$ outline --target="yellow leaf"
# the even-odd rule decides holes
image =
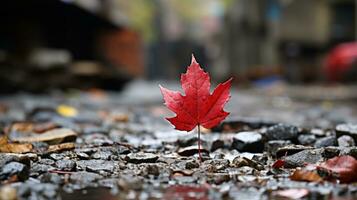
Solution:
[[[57,108],[57,110],[58,114],[59,114],[65,117],[75,117],[78,113],[77,109],[73,107],[66,105],[59,105]]]

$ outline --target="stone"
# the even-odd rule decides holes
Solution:
[[[337,140],[338,146],[341,147],[349,147],[356,146],[354,139],[351,136],[347,135],[344,135],[340,136]]]
[[[54,165],[55,163],[55,161],[51,159],[44,158],[42,159],[41,159],[37,162],[40,164],[50,165]]]
[[[335,136],[328,136],[317,140],[314,145],[315,148],[318,148],[332,146],[336,146],[337,143],[336,138]]]
[[[198,142],[198,138],[197,138],[196,134],[190,134],[188,135],[187,135],[179,137],[177,141],[175,142],[181,147],[185,147],[193,145],[197,143]],[[201,143],[203,142],[201,139]]]
[[[246,166],[259,170],[263,170],[264,168],[264,166],[259,163],[245,157],[241,157],[239,156],[233,159],[235,160],[232,161],[232,165],[238,168],[245,166]]]
[[[56,173],[45,173],[41,175],[40,174],[39,178],[41,181],[42,182],[47,183],[51,183],[59,185],[64,183],[64,179],[62,179],[62,177]]]
[[[19,186],[17,192],[17,196],[21,199],[59,199],[59,189],[56,185],[48,183],[40,183],[39,180],[33,181],[35,180],[28,180]]]
[[[322,156],[327,159],[328,159],[338,156],[340,154],[341,150],[339,147],[331,146],[323,148],[323,151]]]
[[[143,170],[142,171],[144,176],[152,175],[155,176],[159,176],[160,174],[160,169],[158,165],[154,164],[145,164],[145,166]]]
[[[338,138],[343,135],[348,135],[352,137],[354,140],[356,144],[357,142],[357,124],[340,124],[338,125],[337,125],[335,129],[336,129],[336,135]]]
[[[89,159],[90,157],[87,153],[81,152],[76,152],[78,158],[83,159]]]
[[[64,159],[66,160],[59,160],[55,162],[57,163],[55,163],[58,170],[65,171],[73,171],[76,167],[76,162],[72,161],[74,160],[70,160]]]
[[[157,155],[150,153],[129,153],[125,158],[126,161],[132,163],[138,164],[143,163],[155,163],[159,157]]]
[[[304,145],[310,145],[314,144],[316,140],[316,136],[312,134],[303,134],[298,136],[298,140],[299,144]]]
[[[90,156],[94,159],[106,160],[110,160],[110,158],[114,156],[112,152],[108,151],[99,151],[95,153]]]
[[[300,145],[289,145],[282,147],[278,148],[278,150],[276,152],[276,157],[279,158],[283,157],[284,156],[292,155],[305,150],[313,149],[313,147],[311,147]]]
[[[192,156],[196,154],[198,154],[199,150],[198,149],[198,145],[192,145],[194,146],[183,147],[185,148],[180,148],[177,153],[181,156]],[[205,147],[201,146],[201,154],[204,155],[209,155],[209,152]]]
[[[214,160],[210,160],[204,161],[204,163],[213,165],[215,166],[217,170],[223,170],[229,167],[230,162],[228,161],[230,160],[224,159],[212,159]]]
[[[211,148],[210,151],[213,152],[218,149],[223,148],[224,148],[225,144],[223,140],[217,139],[218,140],[214,140],[211,144]]]
[[[32,167],[31,165],[31,175],[36,175],[44,173],[51,171],[56,170],[56,168],[50,165],[36,163],[33,163]]]
[[[241,152],[246,152],[259,153],[263,151],[264,147],[262,140],[262,135],[256,132],[239,132],[241,133],[237,133],[233,138],[232,148],[234,148]]]
[[[91,144],[96,146],[111,145],[114,143],[113,141],[108,138],[108,136],[101,134],[97,133],[93,133],[85,136],[84,140],[86,144]]]
[[[82,172],[76,172],[71,174],[70,179],[71,182],[83,185],[89,185],[89,184],[102,178],[102,176],[98,174],[90,172],[86,172],[84,171]]]
[[[285,157],[284,161],[285,161],[284,167],[289,168],[303,167],[304,165],[309,164],[315,164],[318,162],[323,160],[323,155],[322,157],[323,149],[312,149],[310,150],[304,150],[289,156]]]
[[[200,166],[198,162],[194,160],[189,160],[191,161],[187,161],[185,165],[185,169],[191,169],[198,168]]]
[[[268,153],[270,155],[274,157],[276,157],[276,152],[277,154],[278,149],[289,145],[291,144],[291,142],[287,140],[272,140],[265,143],[265,149]]]
[[[32,157],[28,154],[24,154],[6,153],[0,153],[0,168],[1,168],[6,164],[13,161],[22,163],[28,166],[30,165],[31,158],[32,159],[34,160],[37,159],[37,155],[35,154],[34,153],[35,157]]]
[[[266,131],[265,134],[267,140],[293,140],[297,138],[298,134],[298,128],[295,126],[280,124],[269,127]]]
[[[114,172],[116,168],[114,161],[100,160],[80,160],[82,161],[77,161],[77,165],[79,169],[84,170],[86,170],[90,172],[94,172],[98,173],[103,172]]]
[[[17,179],[21,181],[28,179],[29,175],[29,168],[25,165],[21,163],[17,162],[10,162],[2,167],[0,174],[0,180],[5,180],[11,177],[16,175]]]

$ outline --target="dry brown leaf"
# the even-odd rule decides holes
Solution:
[[[10,127],[10,131],[23,132],[32,132],[34,124],[30,122],[15,122],[17,123],[13,123]]]
[[[39,123],[35,124],[33,128],[33,132],[38,133],[43,133],[47,131],[49,131],[53,129],[58,128],[58,125],[52,122],[47,122],[45,123]]]
[[[26,143],[22,144],[14,143],[8,143],[8,140],[6,136],[2,136],[1,138],[0,136],[0,152],[5,153],[26,153],[31,152],[31,151],[33,148],[32,144]]]
[[[77,133],[70,129],[64,128],[60,128],[56,129],[53,129],[42,134],[38,135],[24,137],[20,137],[12,139],[13,142],[25,143],[40,142],[45,142],[49,144],[57,144],[65,142],[71,142],[75,140],[77,136]]]
[[[50,145],[47,150],[47,153],[59,152],[60,151],[66,150],[70,150],[75,148],[75,144],[73,143],[61,143],[63,144]]]
[[[295,170],[293,174],[290,177],[291,180],[298,181],[316,182],[321,182],[323,180],[315,171],[307,169],[297,169],[299,170]]]

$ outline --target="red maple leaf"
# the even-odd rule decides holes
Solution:
[[[176,113],[176,116],[171,118],[166,118],[169,122],[175,126],[175,129],[185,131],[191,131],[198,125],[198,150],[200,161],[202,161],[200,146],[201,141],[200,138],[200,126],[207,128],[211,128],[215,126],[227,117],[229,113],[223,110],[224,105],[227,103],[230,97],[229,90],[231,86],[232,78],[225,82],[218,85],[211,94],[210,91],[210,79],[209,74],[203,71],[203,70],[196,61],[193,55],[192,56],[191,66],[188,66],[186,74],[181,74],[181,84],[185,95],[183,95],[177,91],[172,91],[160,86],[159,86],[163,96],[166,106],[172,111]]]
[[[188,66],[186,74],[181,74],[181,84],[185,95],[183,95],[177,91],[172,91],[160,86],[161,91],[166,105],[170,110],[176,113],[176,116],[171,118],[166,118],[169,122],[175,126],[175,129],[185,131],[191,131],[197,126],[202,126],[206,128],[211,128],[215,126],[227,117],[229,113],[223,110],[224,105],[227,103],[230,97],[229,91],[231,84],[232,78],[223,83],[219,84],[214,90],[212,94],[210,94],[210,79],[209,74],[203,71],[203,70],[192,55],[191,65]]]

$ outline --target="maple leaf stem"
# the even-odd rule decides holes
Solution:
[[[200,133],[201,133],[200,129],[200,125],[199,123],[197,127],[198,127],[197,131],[198,129],[198,150],[200,163],[202,163],[201,148],[201,144]]]

